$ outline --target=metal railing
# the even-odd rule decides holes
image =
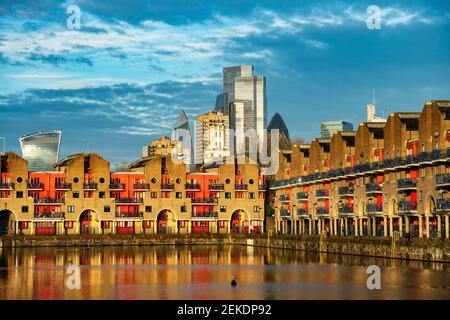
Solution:
[[[15,187],[14,183],[6,182],[0,182],[0,189],[2,189],[4,190],[5,189],[7,190],[12,189],[10,190],[14,189],[14,185]]]
[[[287,202],[290,201],[290,195],[284,194],[286,195],[280,195],[279,197],[279,201],[283,202]]]
[[[218,199],[216,198],[191,198],[191,203],[194,204],[216,204],[218,201]]]
[[[123,190],[125,187],[126,186],[122,183],[110,183],[109,185],[109,189],[112,190]]]
[[[123,204],[141,204],[143,203],[143,199],[141,198],[116,198],[115,201],[116,203]]]
[[[35,212],[34,214],[34,218],[39,219],[50,219],[54,218],[59,219],[64,219],[65,217],[65,213],[63,212]]]
[[[64,202],[64,198],[56,198],[47,197],[43,198],[34,198],[34,203],[37,204],[63,204]]]
[[[150,185],[145,183],[134,183],[133,185],[133,189],[136,190],[148,190],[150,189]]]
[[[375,183],[367,183],[365,186],[365,192],[368,193],[373,193],[382,192],[382,189],[380,185]]]
[[[338,213],[341,214],[352,214],[354,213],[354,209],[353,206],[346,205],[342,205],[344,206],[338,208]]]
[[[436,185],[438,186],[443,185],[450,184],[450,173],[446,173],[444,174],[436,174]]]
[[[206,212],[192,212],[192,213],[191,217],[196,218],[218,218],[218,213],[213,211],[210,211]]]
[[[366,205],[366,212],[371,214],[376,213],[382,213],[382,204],[372,203],[370,203]]]
[[[248,190],[248,188],[247,184],[235,184],[235,190]]]
[[[318,189],[320,190],[316,190],[316,197],[328,197],[329,195],[329,190],[327,189]]]
[[[281,209],[280,212],[280,216],[283,217],[290,217],[290,211],[283,209]]]
[[[308,210],[305,208],[298,208],[297,211],[297,216],[304,216],[308,215]]]
[[[209,184],[208,187],[209,190],[221,191],[224,190],[224,184]]]
[[[298,192],[297,195],[297,200],[307,200],[308,198],[308,193],[306,192]]]
[[[416,179],[409,178],[405,178],[403,179],[399,179],[397,182],[397,188],[398,190],[415,188],[417,187],[417,183]]]
[[[439,211],[446,211],[450,210],[450,199],[446,199],[440,198],[441,199],[437,199],[436,204],[436,210]]]
[[[344,196],[347,195],[353,195],[354,191],[353,187],[347,187],[343,186],[345,187],[339,187],[338,190],[338,195]]]
[[[329,208],[325,207],[318,207],[316,210],[316,214],[319,215],[328,215],[329,213]]]
[[[83,183],[83,189],[88,190],[96,190],[98,188],[98,184],[93,182],[87,182]]]
[[[123,211],[119,212],[115,212],[115,217],[118,218],[143,218],[143,212],[125,211],[126,212]]]
[[[55,189],[64,190],[70,190],[72,186],[72,184],[71,183],[63,182],[58,182],[60,183],[55,183]]]
[[[200,185],[197,183],[186,183],[185,186],[186,190],[198,190],[200,189]]]
[[[398,211],[404,213],[413,212],[417,211],[417,202],[415,201],[400,201],[398,204]]]
[[[270,187],[273,188],[283,187],[296,184],[317,181],[336,177],[340,177],[355,173],[365,173],[378,170],[381,170],[414,164],[419,164],[424,162],[428,162],[434,159],[435,160],[450,158],[450,148],[439,150],[434,150],[431,152],[421,152],[416,156],[412,155],[408,155],[404,157],[397,157],[393,159],[387,159],[370,163],[358,164],[352,167],[340,168],[324,172],[316,172],[316,173],[304,176],[295,177],[288,179],[280,180],[272,182]]]
[[[160,187],[161,190],[174,190],[174,184],[161,184]]]
[[[29,189],[33,189],[40,190],[44,189],[44,184],[39,182],[37,183],[28,182],[27,184],[27,188]]]

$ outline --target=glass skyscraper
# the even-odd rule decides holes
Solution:
[[[23,158],[28,161],[28,171],[53,171],[53,166],[58,160],[60,148],[61,136],[61,131],[53,130],[55,131],[46,131],[34,133],[22,136],[19,140],[20,142]]]

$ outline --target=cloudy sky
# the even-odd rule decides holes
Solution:
[[[310,139],[319,134],[319,121],[345,119],[356,125],[365,119],[365,105],[370,102],[375,88],[378,112],[420,111],[425,101],[433,99],[450,99],[450,1],[257,1],[236,0],[218,1],[161,0],[57,1],[51,0],[33,1],[1,0],[0,6],[0,135],[6,137],[7,149],[20,153],[18,136],[41,130],[60,129],[64,132],[61,156],[89,150],[99,153],[113,163],[132,160],[140,156],[143,144],[163,134],[168,136],[180,110],[185,110],[191,121],[199,114],[211,109],[222,86],[221,72],[224,66],[253,63],[256,73],[267,76],[268,118],[280,111],[292,135]],[[74,3],[81,9],[81,30],[67,29],[67,8]],[[381,8],[381,29],[367,29],[367,6],[375,4]]]

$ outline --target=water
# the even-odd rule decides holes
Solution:
[[[450,264],[418,262],[328,254],[308,253],[300,251],[233,246],[153,246],[147,247],[41,248],[0,249],[0,299],[181,299],[185,300],[214,299],[450,299]],[[366,267],[375,264],[381,267],[381,290],[368,290],[366,284],[367,278]],[[80,266],[81,289],[71,289],[67,287],[69,261]],[[239,282],[235,288],[229,284],[234,274]]]

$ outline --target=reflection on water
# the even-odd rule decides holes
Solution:
[[[233,246],[154,246],[150,247],[40,248],[0,249],[0,299],[228,299],[448,299],[450,295],[450,276],[448,264],[407,261],[329,254],[309,253],[300,251]],[[366,267],[373,264],[380,265],[382,272],[382,290],[368,290],[366,286],[367,276]],[[81,290],[66,289],[68,275],[65,270],[70,261],[81,268]],[[230,287],[230,280],[234,274],[239,282],[236,288]]]

